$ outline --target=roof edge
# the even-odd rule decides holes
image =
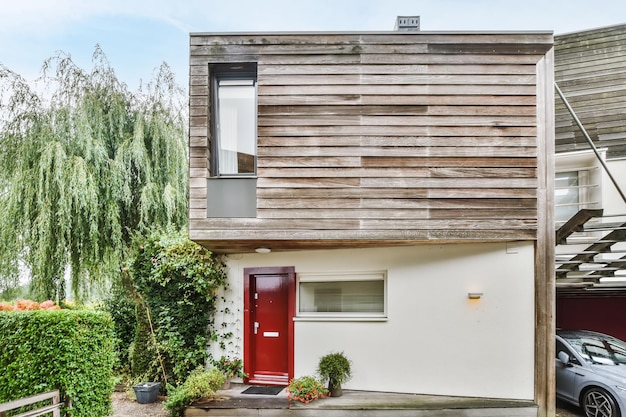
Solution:
[[[255,32],[251,31],[241,32],[190,32],[190,36],[251,36],[274,35],[294,35],[298,36],[313,35],[394,35],[409,36],[432,35],[543,35],[554,35],[554,31],[550,30],[509,31],[396,31],[390,30],[388,31],[263,31]]]

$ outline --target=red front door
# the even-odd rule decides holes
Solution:
[[[244,353],[245,372],[249,374],[248,383],[261,384],[287,385],[293,374],[293,316],[295,304],[295,274],[293,268],[247,268],[244,272],[245,287],[244,302],[244,324],[245,330]]]

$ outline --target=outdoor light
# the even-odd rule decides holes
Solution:
[[[266,254],[271,252],[271,249],[269,248],[264,247],[260,247],[255,249],[256,252],[262,254]]]
[[[468,297],[471,301],[472,300],[480,299],[483,295],[483,293],[481,292],[470,292],[468,293]]]

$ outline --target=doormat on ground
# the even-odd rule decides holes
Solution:
[[[248,394],[269,395],[276,395],[281,392],[285,388],[282,386],[251,386],[243,391],[242,394]]]

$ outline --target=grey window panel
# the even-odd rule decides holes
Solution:
[[[207,218],[256,218],[256,178],[213,178],[207,180]]]

